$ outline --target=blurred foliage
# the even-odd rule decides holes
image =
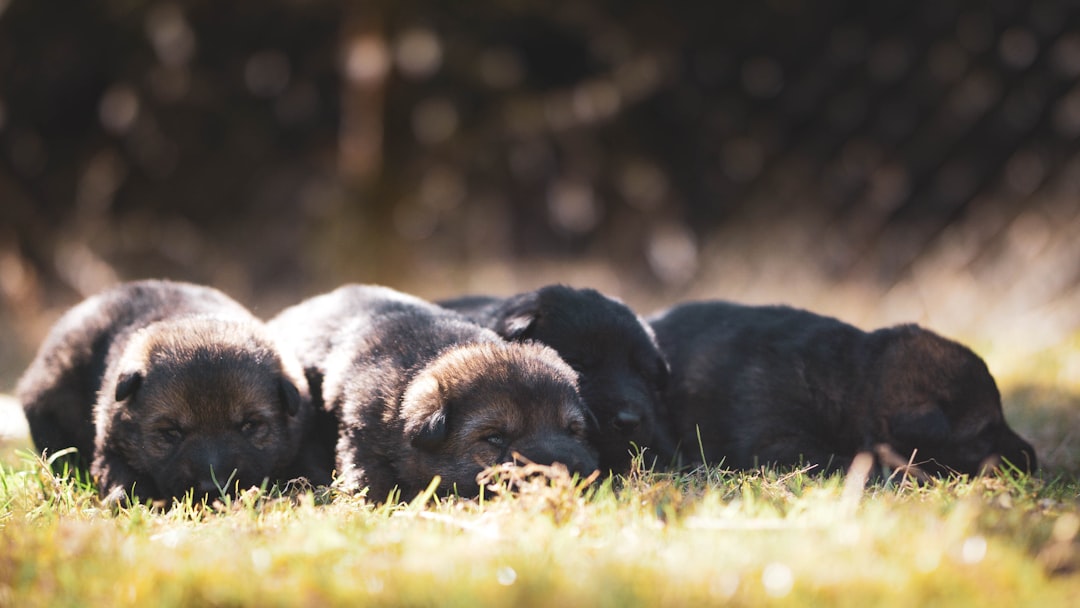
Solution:
[[[158,275],[217,285],[269,313],[299,297],[347,280],[373,281],[445,296],[448,291],[507,291],[539,280],[569,280],[592,260],[601,270],[587,276],[633,301],[655,306],[680,296],[732,295],[793,301],[839,315],[837,283],[875,285],[872,297],[901,294],[900,308],[886,301],[872,320],[930,320],[945,328],[964,327],[973,309],[998,306],[996,315],[977,320],[982,326],[1038,309],[1039,319],[1054,319],[1042,333],[1080,327],[1080,7],[1073,0],[421,1],[238,0],[0,0],[0,322],[15,326],[25,346],[41,338],[40,311],[64,306],[119,279]],[[1049,323],[1035,318],[1017,326],[1024,336]],[[809,282],[823,295],[794,297]]]

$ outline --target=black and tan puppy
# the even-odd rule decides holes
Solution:
[[[472,496],[479,493],[476,477],[485,467],[513,460],[514,453],[541,464],[563,463],[571,471],[587,475],[597,468],[596,459],[585,440],[585,411],[576,389],[575,373],[549,348],[534,344],[513,344],[445,309],[384,287],[348,285],[288,308],[270,322],[271,329],[296,351],[324,406],[339,421],[336,455],[341,487],[353,492],[368,486],[368,497],[383,501],[396,485],[406,499],[424,490],[436,474],[442,478],[441,492]]]
[[[131,282],[90,298],[68,311],[55,325],[17,386],[17,396],[23,405],[36,447],[51,453],[70,447],[78,448],[77,466],[92,473],[103,496],[116,501],[130,494],[141,499],[167,499],[193,492],[195,497],[216,496],[220,488],[243,487],[305,475],[329,477],[329,472],[308,471],[296,458],[310,407],[306,384],[297,360],[279,350],[262,323],[237,303],[213,288],[165,281]]]
[[[968,348],[914,325],[901,325],[867,333],[838,320],[783,306],[755,307],[723,302],[699,302],[680,305],[650,319],[673,374],[666,395],[671,424],[685,461],[699,463],[703,454],[707,462],[744,470],[769,463],[782,465],[817,464],[822,472],[847,468],[857,451],[873,451],[884,457],[878,462],[894,467],[912,457],[924,473],[941,475],[952,471],[973,474],[1004,459],[1025,470],[1036,469],[1034,448],[1011,430],[1004,420],[998,389],[984,362]]]
[[[589,441],[598,450],[601,469],[619,473],[628,471],[634,447],[650,449],[665,462],[674,454],[671,442],[657,422],[659,397],[668,376],[667,365],[658,348],[651,329],[625,305],[594,290],[552,285],[504,299],[480,296],[472,296],[438,302],[441,306],[454,310],[509,340],[521,342],[533,340],[551,347],[579,374],[580,393],[591,414],[588,432]]]

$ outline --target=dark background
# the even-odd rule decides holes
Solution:
[[[215,284],[264,315],[345,281],[381,282],[433,298],[467,292],[510,293],[554,281],[597,286],[647,313],[679,299],[720,296],[751,301],[785,301],[867,324],[912,320],[1020,355],[1064,341],[1080,328],[1080,3],[1074,0],[865,2],[861,0],[677,1],[396,1],[260,0],[179,2],[0,0],[0,381],[11,384],[56,316],[81,298],[120,280],[158,276]]]

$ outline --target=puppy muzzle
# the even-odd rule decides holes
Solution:
[[[598,468],[597,459],[580,443],[568,437],[556,437],[517,446],[516,451],[527,460],[538,464],[549,465],[556,463],[560,463],[565,466],[570,473],[586,477]]]

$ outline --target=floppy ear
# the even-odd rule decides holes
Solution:
[[[948,420],[940,408],[935,406],[927,411],[903,412],[892,414],[887,417],[890,432],[895,438],[908,443],[919,443],[924,441],[939,442],[947,440],[952,431]]]
[[[402,397],[400,414],[404,422],[404,432],[413,447],[431,451],[439,448],[446,440],[448,434],[447,421],[449,405],[445,402],[442,388],[436,376],[432,374],[424,374],[412,381]]]
[[[414,433],[411,439],[411,446],[430,451],[436,450],[445,442],[447,435],[446,414],[441,410],[432,415],[420,425],[414,429]]]
[[[498,319],[495,331],[504,338],[508,340],[523,340],[529,338],[539,315],[540,304],[537,292],[520,294],[507,300]]]
[[[670,367],[665,358],[661,356],[662,357],[658,357],[657,366],[657,388],[662,391],[666,389],[670,378]]]
[[[138,371],[123,372],[119,377],[116,385],[115,396],[115,401],[121,401],[131,396],[140,387],[142,380],[142,373]]]
[[[283,376],[279,379],[279,393],[286,406],[286,410],[290,416],[295,416],[299,411],[301,404],[301,396],[299,391],[295,385],[289,380]]]
[[[322,393],[323,375],[321,371],[314,367],[304,368],[304,376],[307,381],[312,403],[316,409],[321,410],[325,408],[323,395]]]

